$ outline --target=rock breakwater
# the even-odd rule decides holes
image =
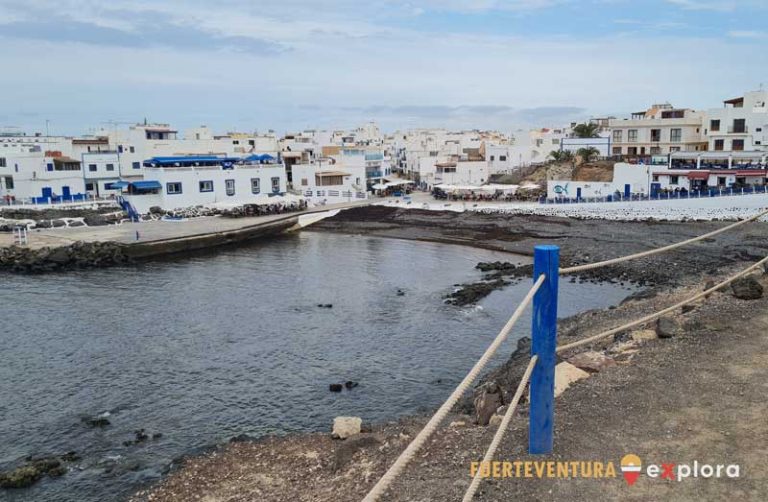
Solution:
[[[53,248],[47,247],[36,249],[14,246],[0,248],[0,271],[4,270],[18,273],[39,273],[60,270],[99,267],[126,263],[130,260],[124,251],[125,245],[114,242],[86,242],[78,241],[71,245]]]

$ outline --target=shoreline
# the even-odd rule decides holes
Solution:
[[[265,437],[220,445],[207,455],[186,457],[172,467],[170,476],[132,496],[131,501],[158,500],[180,500],[202,491],[216,497],[239,493],[247,500],[249,494],[267,500],[359,500],[426,422],[429,416],[412,415],[375,425],[358,435],[344,441],[333,440],[328,432],[307,433]],[[616,308],[585,312],[559,321],[559,337],[572,341],[594,332],[649,313],[702,289],[702,285],[725,270],[736,269],[761,247],[748,244],[755,236],[768,234],[768,225],[755,223],[760,226],[741,229],[725,240],[732,243],[701,254],[706,245],[692,246],[687,251],[670,253],[661,261],[682,260],[682,255],[696,254],[698,263],[691,267],[675,267],[644,283],[653,285],[644,294],[630,296]],[[495,426],[473,425],[471,396],[466,396],[440,430],[436,441],[441,448],[432,461],[421,462],[419,472],[404,476],[391,500],[409,500],[417,494],[441,493],[445,500],[458,499],[469,482],[469,460],[481,457]],[[425,219],[434,225],[435,214],[425,215],[403,214],[403,210],[390,209],[383,222],[366,222],[372,211],[381,219],[381,210],[366,208],[347,211],[318,224],[310,230],[468,245],[488,248],[481,235],[490,229],[482,228],[488,215],[453,216],[436,226],[429,226],[425,236]],[[639,368],[631,362],[649,345],[653,354],[649,362],[665,357],[663,345],[672,341],[634,338],[632,334],[621,334],[593,345],[592,349],[611,354],[621,371],[626,367]],[[681,330],[673,341],[695,341],[695,334],[703,326],[697,317],[714,315],[726,322],[718,311],[722,306],[740,309],[743,300],[734,300],[726,289],[686,313],[675,315]],[[526,347],[520,345],[507,362],[486,372],[475,385],[475,392],[487,382],[501,382],[506,397],[522,370]],[[639,260],[590,275],[595,280],[627,280],[657,269],[656,258]],[[542,231],[492,245],[494,250],[522,254],[520,247],[532,239],[542,239]],[[698,223],[671,223],[677,241],[704,231]],[[446,469],[458,474],[445,486],[431,482],[429,491],[424,492],[422,480],[426,463],[426,470],[439,482]],[[585,396],[583,391],[558,400],[558,408],[566,401],[568,410],[578,409]],[[657,222],[617,223],[642,234],[650,226],[668,226]],[[519,439],[525,428],[524,411],[512,421],[517,425],[508,435]],[[498,481],[488,485],[519,496],[521,491],[513,483]],[[603,411],[610,416],[624,408],[638,412],[637,406],[623,401],[628,395],[616,397],[622,403],[618,409]],[[301,483],[303,469],[321,477],[322,484]],[[592,247],[582,261],[596,261],[610,257]],[[623,254],[657,245],[647,241],[617,251]],[[449,234],[458,230],[475,234],[457,241]],[[629,393],[641,402],[648,395],[639,387]],[[507,450],[525,457],[524,441]],[[468,450],[457,453],[453,445],[457,435]],[[579,263],[575,249],[566,252],[569,264]],[[744,323],[763,321],[753,310],[751,318],[741,317]],[[431,445],[420,458],[433,458]],[[673,364],[667,371],[672,376],[681,370]],[[707,229],[725,225],[721,222],[702,225]],[[612,420],[605,424],[613,429],[622,421]],[[481,490],[478,500],[499,500],[492,496],[488,499]],[[721,250],[732,248],[734,255],[729,257]],[[413,236],[413,227],[418,227],[423,235]],[[568,228],[584,224],[570,221]],[[447,464],[437,462],[442,454]],[[393,224],[400,217],[407,221]],[[617,389],[616,384],[609,384],[609,389]]]
[[[726,288],[707,301],[699,302],[692,311],[674,316],[680,328],[672,338],[649,337],[649,330],[640,329],[593,344],[592,349],[609,354],[616,364],[577,383],[557,400],[555,459],[581,459],[590,446],[601,452],[607,438],[616,443],[606,449],[613,455],[608,459],[618,463],[617,448],[647,455],[669,453],[662,445],[667,433],[663,428],[649,440],[621,424],[629,417],[650,422],[639,427],[649,437],[657,423],[653,409],[660,400],[669,406],[665,413],[683,413],[689,421],[687,409],[677,409],[676,395],[658,396],[670,378],[697,381],[691,370],[701,363],[687,353],[694,350],[722,361],[720,354],[731,342],[717,334],[728,332],[728,316],[741,311],[741,326],[768,326],[768,298],[749,302],[734,298]],[[131,496],[131,502],[184,500],[196,495],[235,500],[314,501],[355,501],[361,499],[427,421],[431,415],[411,415],[372,425],[347,440],[333,440],[329,432],[270,435],[258,438],[235,438],[201,455],[189,455],[175,461],[166,477]],[[470,481],[469,464],[481,458],[497,426],[475,424],[473,415],[456,408],[429,443],[389,493],[387,500],[406,501],[430,496],[432,500],[459,500]],[[685,285],[647,299],[629,300],[617,308],[585,312],[560,321],[560,336],[570,341],[587,336],[586,330],[595,331],[616,325],[623,319],[637,317],[702,290],[701,276]],[[549,483],[520,483],[511,478],[484,482],[477,500],[501,500],[511,496],[541,497],[551,493]],[[514,418],[501,451],[503,460],[536,459],[526,454],[527,414],[524,405]],[[554,500],[572,500],[574,487],[587,493],[607,489],[626,490],[621,484],[586,480],[570,483],[560,480]],[[525,358],[512,355],[507,363],[486,373],[475,388],[492,379],[512,389]],[[724,421],[717,427],[730,431],[739,420],[730,409],[705,409],[696,417]],[[705,460],[709,445],[675,443],[674,455],[689,454]],[[768,358],[768,342],[752,329],[739,337],[760,344]],[[759,422],[759,433],[768,439],[768,428],[758,415],[739,426],[747,430]],[[746,465],[762,456],[758,447],[742,452],[737,459]],[[676,427],[687,433],[700,425],[677,418]],[[706,485],[716,493],[728,493],[733,484]],[[575,420],[572,415],[599,416],[601,421]],[[657,381],[632,382],[639,375],[647,375]],[[728,433],[734,436],[748,431],[739,429]],[[606,459],[593,453],[585,458]],[[757,387],[749,395],[763,395]],[[695,401],[697,395],[688,395],[686,401]],[[768,489],[768,480],[763,479],[762,486]],[[681,495],[678,500],[695,500]],[[764,273],[760,282],[768,284]]]

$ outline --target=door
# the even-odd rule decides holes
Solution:
[[[50,187],[43,187],[42,190],[42,197],[45,198],[52,198],[52,188]]]
[[[577,200],[580,200],[581,198],[582,192],[582,188],[580,187],[577,188],[577,192],[576,194]]]
[[[656,197],[658,194],[661,188],[661,184],[659,183],[652,183],[650,188],[652,197]]]
[[[624,197],[630,197],[631,191],[631,185],[629,184],[625,184],[624,187]]]
[[[71,196],[71,191],[69,186],[62,186],[62,197],[66,199],[70,198]]]

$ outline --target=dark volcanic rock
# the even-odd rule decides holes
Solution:
[[[463,306],[475,303],[488,295],[493,291],[501,288],[511,283],[497,278],[496,280],[471,284],[466,284],[456,291],[446,296],[447,303],[459,306]]]
[[[764,290],[761,284],[753,277],[743,277],[732,282],[731,285],[732,292],[734,297],[745,300],[753,300],[762,298]]]
[[[0,488],[24,488],[30,486],[46,475],[53,477],[57,477],[61,476],[67,472],[66,467],[62,466],[60,460],[55,457],[47,457],[33,458],[31,457],[26,459],[26,463],[14,469],[4,472],[0,472]]]
[[[490,419],[495,413],[498,408],[504,404],[504,397],[501,389],[496,382],[491,381],[475,389],[473,402],[475,410],[475,422],[480,425],[488,425]]]
[[[677,335],[681,331],[681,327],[677,320],[671,317],[662,317],[657,319],[656,328],[656,333],[659,338],[671,338]]]
[[[330,384],[329,386],[329,390],[332,392],[341,392],[343,388],[342,384]]]
[[[124,245],[114,242],[83,242],[79,241],[70,245],[53,248],[46,247],[38,249],[14,246],[0,248],[0,269],[18,273],[38,273],[61,270],[107,266],[127,263],[129,259],[124,252]]]

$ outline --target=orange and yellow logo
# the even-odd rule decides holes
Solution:
[[[642,469],[642,463],[639,457],[633,454],[627,454],[621,459],[620,468],[625,479],[629,486],[632,486],[638,479]]]

